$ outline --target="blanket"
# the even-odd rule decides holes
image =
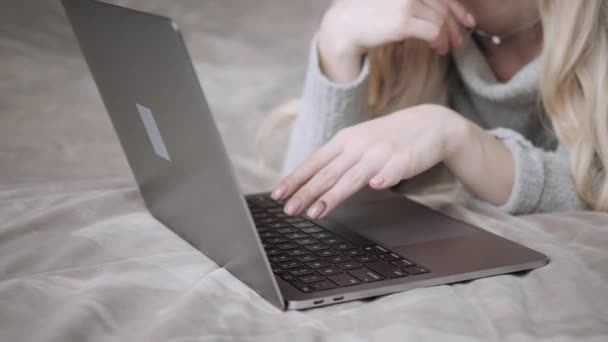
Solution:
[[[439,187],[421,193],[415,198],[443,212],[543,252],[552,259],[548,266],[526,273],[503,275],[456,284],[417,289],[387,296],[296,312],[282,312],[264,301],[254,292],[154,219],[146,210],[95,87],[58,3],[40,0],[11,0],[3,2],[0,24],[0,341],[428,341],[608,341],[608,215],[591,212],[567,212],[513,217],[483,205],[467,206],[457,200],[456,192]],[[282,100],[298,94],[306,61],[307,43],[328,1],[234,0],[212,1],[126,1],[116,2],[174,17],[181,25],[244,193],[267,190],[277,181],[282,148],[256,150],[256,135],[266,113]],[[265,133],[276,146],[284,146],[288,128]]]

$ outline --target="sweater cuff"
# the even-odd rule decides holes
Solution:
[[[510,151],[514,160],[515,172],[514,184],[510,195],[506,203],[498,207],[499,210],[512,214],[524,214],[534,212],[540,201],[545,181],[543,160],[540,150],[536,148],[526,139],[521,135],[513,130],[502,128],[498,128],[487,132],[503,142]],[[467,194],[468,200],[480,201]]]
[[[514,214],[523,214],[535,211],[542,194],[544,183],[544,166],[541,151],[533,146],[530,142],[521,135],[510,129],[498,128],[489,132],[504,143],[511,152],[513,157],[515,169],[515,177],[512,191],[510,196],[506,203],[499,208],[504,211]]]
[[[306,113],[309,119],[316,123],[316,129],[311,133],[315,136],[314,141],[325,142],[331,139],[335,133],[341,129],[361,122],[366,119],[368,104],[368,83],[370,66],[367,57],[363,62],[361,71],[356,80],[346,84],[339,84],[331,81],[321,71],[318,47],[318,35],[314,36],[310,50],[310,60],[305,91],[308,99],[314,99],[310,101],[304,101],[301,113]]]
[[[319,55],[319,47],[318,34],[315,34],[312,40],[310,51],[310,67],[308,75],[311,79],[312,83],[317,86],[329,91],[331,95],[344,96],[344,95],[351,96],[353,91],[367,91],[367,83],[370,71],[370,65],[368,57],[364,56],[361,70],[357,78],[353,81],[349,83],[341,84],[336,83],[328,79],[323,73],[321,69],[321,65]]]

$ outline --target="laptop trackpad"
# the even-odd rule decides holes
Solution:
[[[341,206],[333,211],[327,218],[347,228],[352,229],[390,248],[457,237],[478,232],[476,229],[464,223],[442,215],[422,205],[405,198],[358,203]]]

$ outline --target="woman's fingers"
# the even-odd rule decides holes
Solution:
[[[407,28],[409,34],[425,41],[430,42],[434,42],[438,37],[441,32],[441,27],[430,22],[429,21],[417,18],[412,18]]]
[[[407,166],[407,161],[403,158],[391,158],[386,164],[369,182],[370,187],[374,189],[379,190],[387,189],[398,184],[404,177],[403,171]]]
[[[305,184],[295,192],[287,202],[284,211],[290,215],[299,215],[318,198],[338,182],[343,176],[359,159],[359,155],[344,153],[337,157],[318,172]]]
[[[421,0],[421,2],[427,6],[432,8],[436,11],[441,14],[442,17],[446,17],[449,13],[449,9],[445,0]]]
[[[456,48],[460,47],[463,43],[463,39],[458,25],[453,17],[449,17],[447,23],[447,29],[451,48]]]
[[[463,40],[460,32],[459,25],[455,16],[454,12],[457,12],[461,16],[468,18],[469,14],[460,3],[453,5],[456,10],[451,10],[447,3],[456,0],[423,0],[417,3],[414,9],[414,18],[427,22],[439,28],[438,31],[429,30],[428,39],[430,46],[434,49],[441,55],[447,54],[451,48],[455,48],[461,46]]]
[[[452,14],[457,19],[459,23],[468,28],[472,28],[476,25],[476,21],[474,17],[462,4],[459,0],[442,0],[446,2],[449,9]]]
[[[364,187],[372,176],[377,170],[365,160],[361,160],[346,172],[333,187],[323,194],[309,209],[307,213],[308,216],[314,219],[324,218],[330,212],[340,204],[355,193]]]
[[[331,142],[318,149],[315,153],[296,168],[291,174],[284,178],[272,193],[271,196],[274,200],[283,200],[289,197],[302,186],[320,170],[328,164],[341,153],[339,145]]]
[[[447,8],[444,5],[443,8],[437,7],[430,6],[425,2],[417,2],[414,11],[414,17],[430,23],[439,28],[438,34],[429,41],[431,47],[441,55],[446,55],[449,51],[449,37],[445,27],[445,23],[448,16]]]

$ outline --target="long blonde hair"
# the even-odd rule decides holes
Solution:
[[[541,101],[557,137],[570,153],[571,172],[579,195],[592,209],[608,212],[608,185],[605,181],[605,172],[608,161],[608,35],[605,20],[607,5],[605,0],[538,0],[543,30],[543,49],[541,54],[542,74],[539,86]],[[376,48],[369,52],[371,67],[369,99],[370,112],[377,116],[396,109],[423,103],[445,103],[447,91],[445,84],[448,62],[447,58],[438,57],[426,44],[413,40]]]

